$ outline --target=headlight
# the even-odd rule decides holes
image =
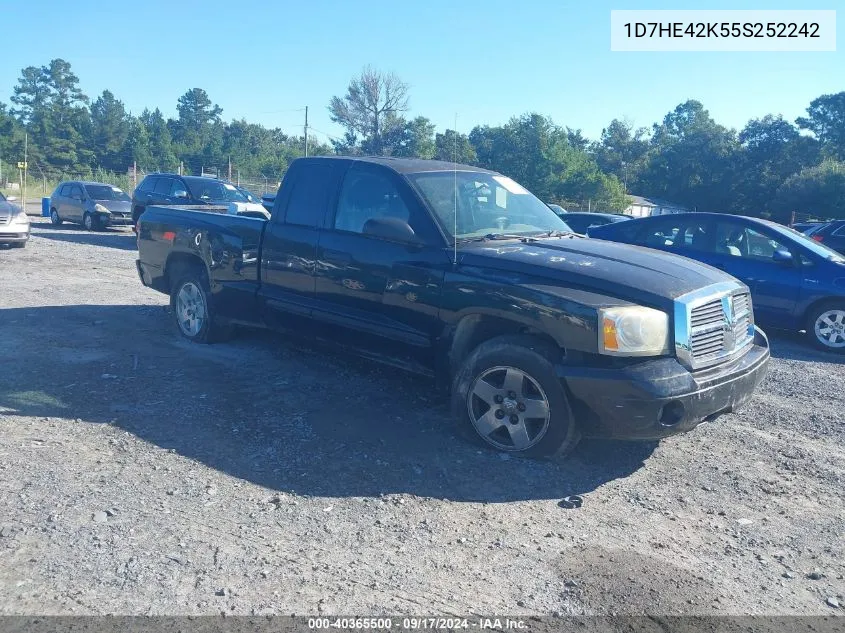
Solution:
[[[12,218],[11,222],[22,223],[27,223],[29,222],[27,214],[23,208],[16,208],[13,212]]]
[[[94,208],[95,212],[102,213],[110,213],[110,211],[104,206],[98,203],[94,205]]]
[[[655,356],[669,353],[669,317],[665,312],[641,306],[628,306],[599,309],[599,350],[602,354],[622,356]]]

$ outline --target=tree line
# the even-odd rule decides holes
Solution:
[[[437,159],[477,165],[507,174],[545,200],[576,208],[588,205],[605,210],[624,210],[633,194],[665,199],[692,209],[747,214],[785,220],[793,211],[822,217],[845,217],[845,92],[819,96],[808,105],[806,116],[790,121],[772,113],[751,120],[739,131],[718,124],[699,101],[684,101],[651,128],[637,128],[625,120],[613,119],[597,139],[584,138],[580,129],[558,125],[550,118],[533,112],[514,117],[502,125],[475,125],[467,135],[450,129],[440,131],[424,116],[409,117],[409,87],[398,76],[367,67],[327,104],[331,119],[345,129],[342,138],[308,139],[308,154],[381,155]],[[222,109],[201,88],[192,88],[177,100],[175,117],[165,117],[159,108],[133,115],[109,89],[92,100],[79,88],[79,80],[66,60],[54,59],[47,66],[23,68],[8,105],[0,102],[0,158],[8,164],[23,159],[24,131],[28,134],[29,163],[43,173],[84,175],[100,170],[124,173],[135,163],[141,169],[198,173],[202,168],[226,173],[230,164],[247,176],[280,178],[292,160],[304,154],[306,138],[239,119],[224,121]]]

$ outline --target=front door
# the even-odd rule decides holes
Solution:
[[[371,164],[355,163],[346,173],[339,195],[335,214],[320,235],[317,254],[315,319],[340,327],[337,335],[349,334],[357,343],[376,338],[401,354],[409,353],[414,360],[430,363],[433,341],[437,333],[438,315],[441,287],[449,259],[433,221],[405,182],[390,170]],[[415,235],[410,239],[388,238],[365,232],[368,219],[389,219],[408,224]]]

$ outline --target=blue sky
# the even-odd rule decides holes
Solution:
[[[20,3],[5,3],[0,78],[0,101],[7,103],[21,68],[59,57],[69,60],[89,97],[110,89],[134,114],[149,106],[175,116],[177,98],[191,87],[202,87],[223,109],[225,119],[242,118],[299,134],[305,105],[318,138],[341,135],[341,129],[331,122],[326,107],[332,95],[342,95],[349,81],[366,63],[397,74],[410,85],[410,116],[425,115],[441,129],[452,126],[457,112],[459,130],[467,132],[476,124],[500,124],[512,116],[535,110],[594,139],[613,118],[628,118],[636,125],[649,126],[687,98],[699,99],[719,122],[738,129],[750,118],[778,112],[791,120],[803,114],[810,101],[821,94],[845,90],[844,11],[839,14],[837,53],[630,53],[610,52],[610,9],[836,9],[842,0],[817,0],[810,7],[794,0],[707,2],[524,0],[424,0],[312,0],[306,2],[147,0],[143,3],[75,0],[71,12],[56,0],[39,0],[37,10]]]

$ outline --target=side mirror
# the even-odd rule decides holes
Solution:
[[[397,218],[371,218],[364,223],[362,233],[366,235],[371,235],[389,240],[401,242],[412,243],[417,242],[415,233],[408,223]]]
[[[188,198],[188,193],[184,190],[176,190],[173,195],[177,198]]]
[[[789,265],[793,264],[793,256],[791,252],[786,249],[780,248],[775,250],[773,254],[773,261],[780,264]]]
[[[17,197],[15,196],[10,196],[6,197],[6,200],[10,202],[13,202],[17,200]]]

